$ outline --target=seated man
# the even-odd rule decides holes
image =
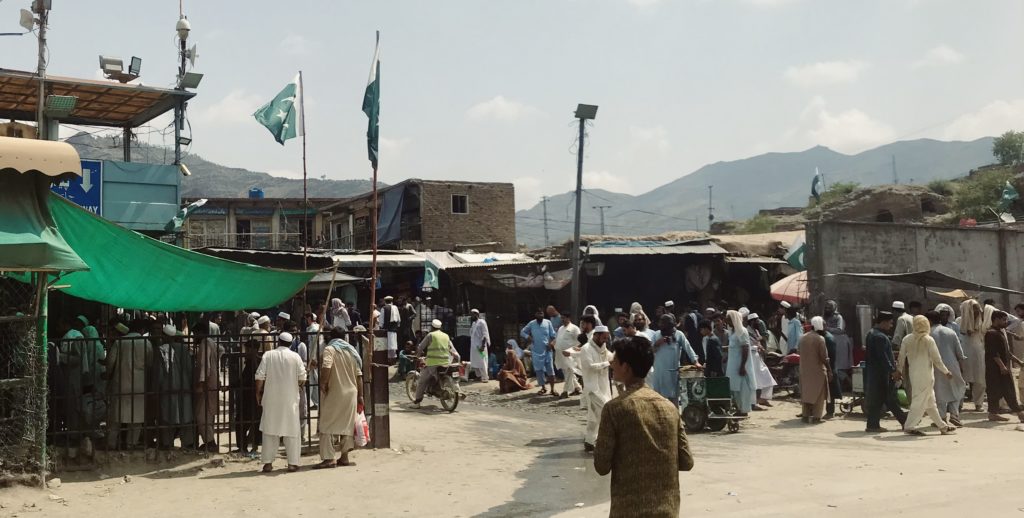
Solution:
[[[509,345],[505,352],[505,362],[495,377],[499,380],[500,393],[509,393],[529,389],[531,386],[528,380],[526,370],[524,365],[517,355],[512,345],[514,341],[509,339]]]

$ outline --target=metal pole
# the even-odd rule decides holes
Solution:
[[[544,231],[545,247],[550,246],[549,231],[548,220],[547,205],[549,197],[547,196],[542,196],[543,209]]]
[[[713,185],[709,185],[708,188],[709,193],[708,210],[708,232],[710,233],[712,224],[714,219],[713,210],[712,198],[713,192]]]
[[[47,457],[46,433],[48,422],[48,385],[47,381],[48,363],[48,292],[47,283],[48,275],[44,272],[37,272],[36,331],[38,355],[36,361],[38,368],[34,373],[36,385],[35,390],[39,413],[34,424],[35,428],[35,439],[40,449],[40,482],[42,488],[46,489]]]
[[[131,128],[127,126],[123,129],[123,136],[122,134],[123,141],[122,145],[123,149],[123,160],[126,162],[131,162]],[[176,153],[176,154],[181,151],[177,151]]]
[[[302,70],[298,74],[298,78],[300,121],[300,126],[302,133],[303,187],[303,218],[302,222],[303,228],[300,236],[306,237],[301,244],[303,251],[303,270],[308,270],[307,261],[307,251],[311,230],[309,223],[309,213],[307,183],[307,162],[306,145],[307,141],[305,124],[304,105],[304,91]],[[303,288],[302,307],[304,312],[307,302],[307,293],[305,285]]]
[[[575,195],[576,199],[574,230],[574,241],[572,253],[571,309],[572,317],[578,317],[580,308],[580,235],[583,162],[585,142],[585,119],[580,118],[579,123],[578,158],[577,163],[577,178]]]
[[[45,94],[45,81],[47,64],[46,59],[46,34],[48,18],[48,12],[41,0],[36,4],[37,9],[39,29],[38,36],[38,52],[37,73],[39,82],[37,106],[37,139],[48,139],[50,138],[44,114]]]
[[[599,210],[600,216],[600,227],[601,235],[606,235],[605,223],[604,210],[607,208],[611,208],[611,206],[593,206],[592,208]]]

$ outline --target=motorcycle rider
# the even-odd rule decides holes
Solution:
[[[445,367],[453,362],[457,363],[461,361],[461,357],[455,348],[449,336],[441,330],[442,322],[435,318],[431,323],[433,331],[424,336],[417,349],[417,354],[425,357],[425,366],[421,369],[416,392],[416,396],[411,408],[418,409],[426,391],[430,383],[438,381],[437,372],[439,367]]]

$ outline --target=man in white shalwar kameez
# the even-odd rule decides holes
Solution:
[[[577,361],[571,355],[566,357],[563,353],[578,346],[578,338],[581,333],[581,329],[572,323],[571,315],[564,312],[561,316],[561,325],[556,332],[555,345],[555,358],[556,366],[562,370],[564,379],[563,390],[560,395],[561,398],[567,398],[571,395],[579,395],[581,391],[576,379]]]
[[[489,330],[485,319],[480,316],[480,312],[476,309],[471,309],[471,318],[472,324],[470,332],[470,370],[476,372],[480,381],[485,382],[489,381],[488,370],[489,353],[490,341]]]
[[[912,322],[912,333],[903,339],[897,362],[897,374],[905,370],[909,373],[912,391],[910,408],[904,426],[905,433],[912,435],[925,435],[916,428],[926,413],[943,435],[952,434],[956,429],[943,420],[937,407],[935,392],[935,372],[937,371],[947,378],[952,378],[952,374],[944,364],[934,340],[930,335],[931,327],[928,319],[922,315],[915,315]]]
[[[107,356],[107,365],[109,380],[109,392],[112,397],[108,409],[109,416],[107,441],[109,449],[114,450],[118,445],[121,430],[127,430],[126,446],[130,449],[137,445],[141,437],[142,426],[145,422],[146,380],[147,365],[151,363],[153,353],[151,343],[140,334],[145,331],[146,323],[139,319],[131,322],[131,331],[122,323],[118,323],[114,328],[124,336],[113,343]]]
[[[583,378],[583,395],[581,400],[586,402],[587,416],[587,422],[584,443],[585,451],[592,452],[597,438],[601,416],[605,403],[611,399],[610,379],[608,373],[612,353],[607,348],[607,344],[610,334],[608,328],[602,324],[595,327],[590,340],[577,351],[565,351],[571,355],[575,354],[579,357]]]
[[[300,390],[307,378],[306,367],[301,357],[290,349],[293,338],[290,333],[284,332],[278,336],[277,348],[264,354],[255,375],[256,383],[257,401],[263,409],[260,427],[262,434],[261,457],[264,464],[262,471],[267,474],[273,470],[272,464],[282,438],[285,444],[289,472],[297,471],[301,453],[300,414],[299,410]]]

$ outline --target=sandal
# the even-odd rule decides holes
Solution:
[[[545,395],[547,394],[547,390],[546,388],[542,388],[538,393],[538,395]]]
[[[919,430],[915,429],[910,429],[912,430],[905,430],[904,433],[908,435],[917,436],[923,436],[927,435],[923,432]]]
[[[343,462],[339,459],[336,464],[339,467],[345,467],[356,466],[356,463],[352,461],[344,462]]]
[[[948,435],[955,434],[956,432],[956,428],[951,426],[941,429],[940,432],[943,435]]]
[[[336,467],[338,464],[333,461],[329,460],[325,460],[320,463],[313,466],[312,469],[323,469]]]

